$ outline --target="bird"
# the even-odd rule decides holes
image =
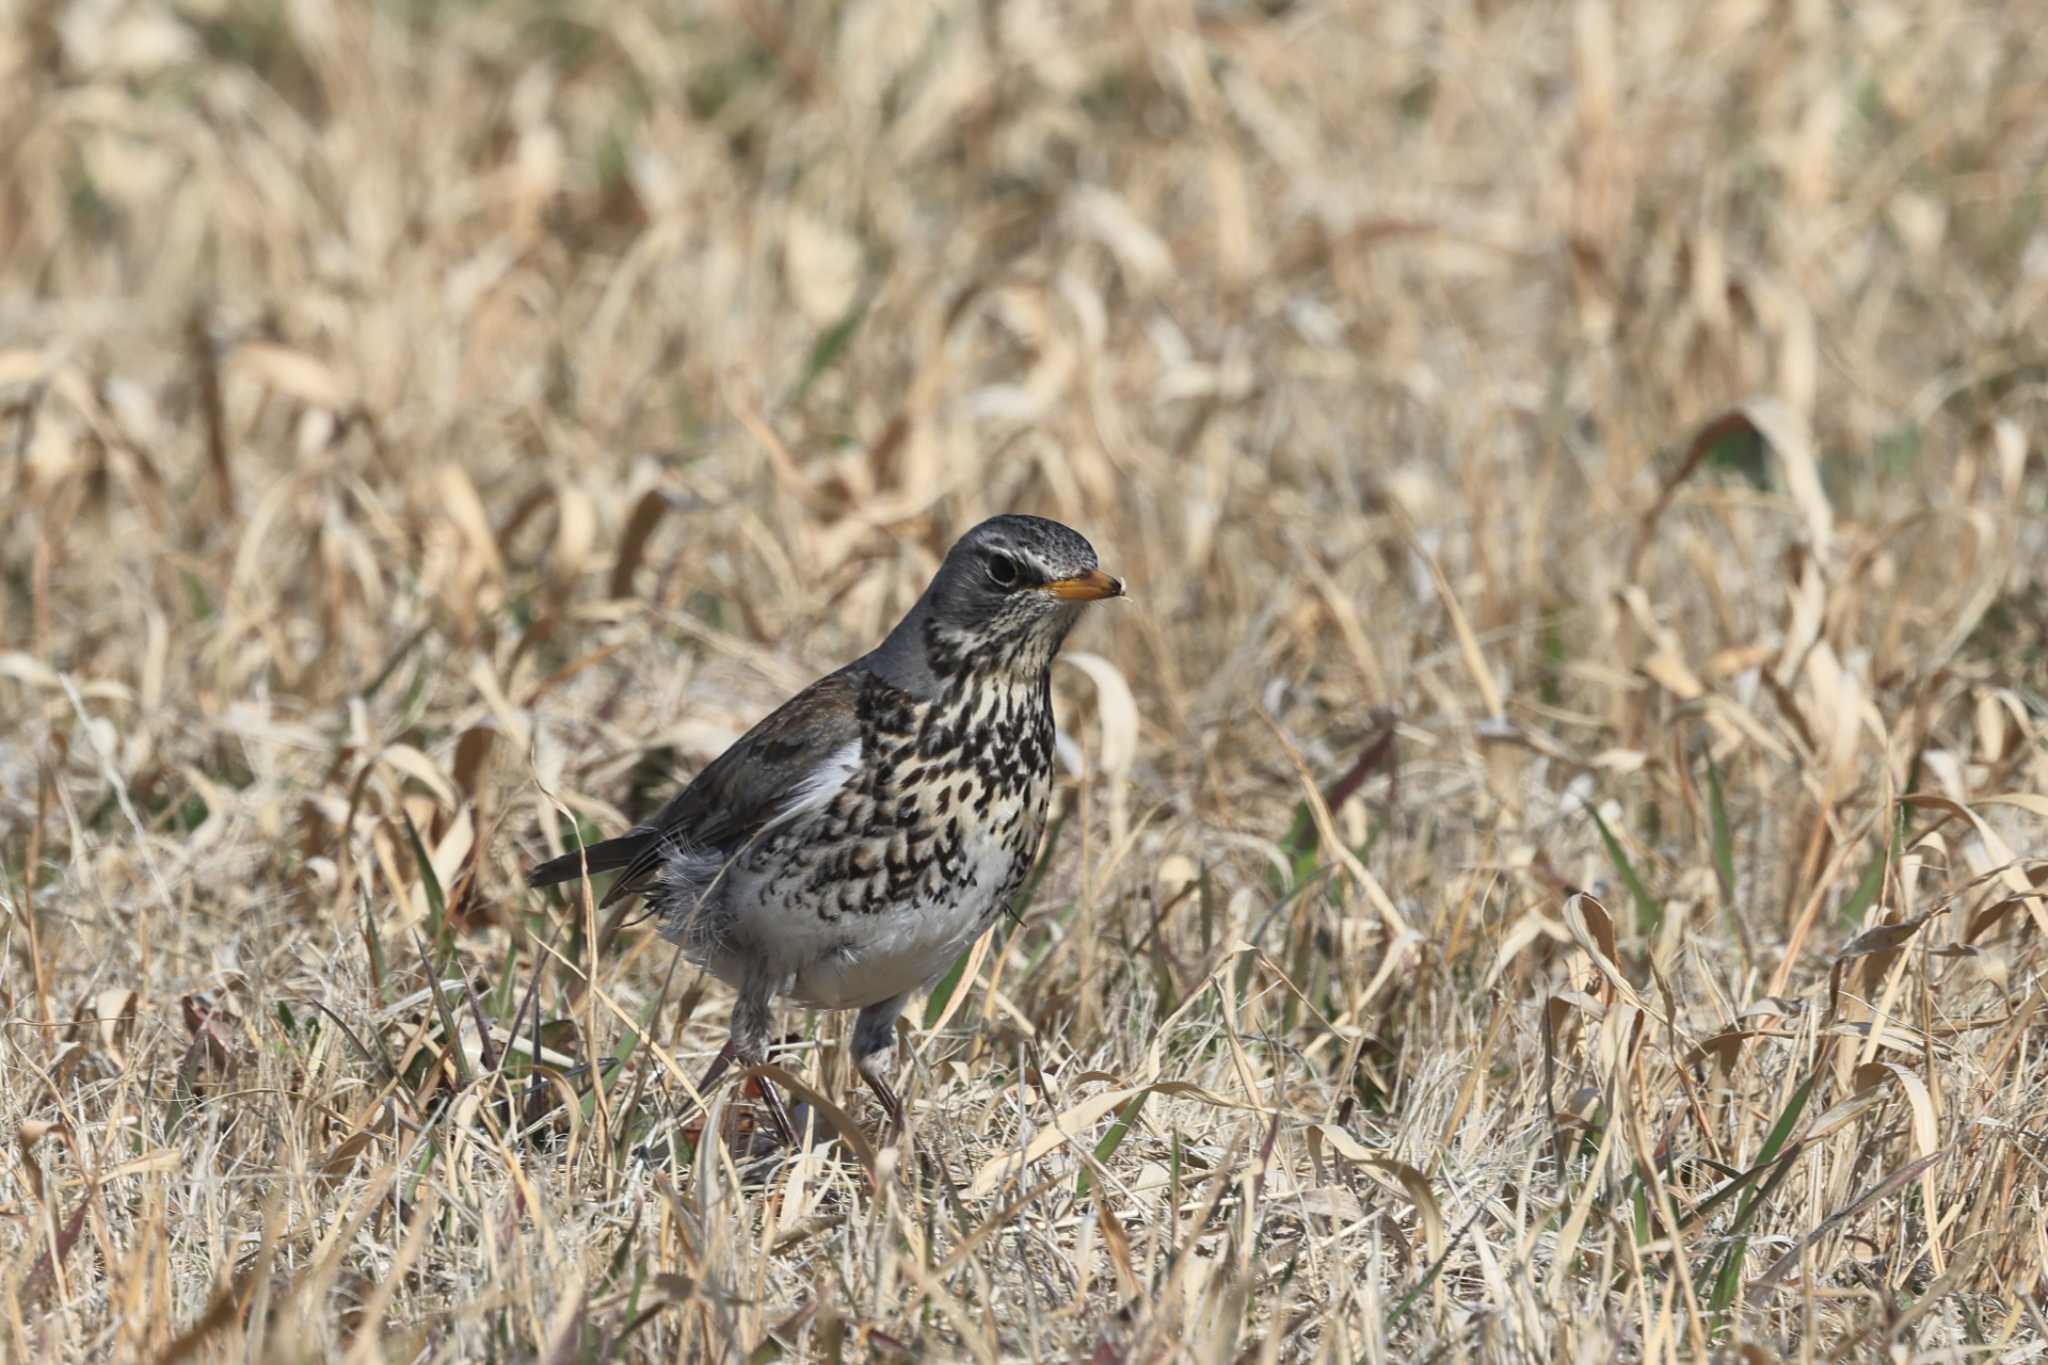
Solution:
[[[953,544],[923,594],[875,649],[804,688],[754,726],[648,818],[623,833],[544,861],[527,873],[533,888],[618,871],[599,908],[639,895],[662,935],[736,992],[727,1041],[697,1088],[704,1095],[733,1063],[749,1069],[765,1062],[776,1000],[834,1011],[857,1010],[850,1049],[856,1071],[879,1100],[894,1136],[904,1131],[904,1110],[887,1077],[897,1018],[910,998],[934,982],[1011,904],[1036,856],[1054,780],[1051,663],[1089,603],[1126,596],[1125,582],[1104,572],[1088,539],[1056,520],[1005,513],[974,526]],[[777,1139],[794,1147],[795,1133],[775,1088],[762,1079],[761,1090]]]

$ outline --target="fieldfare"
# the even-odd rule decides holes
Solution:
[[[925,593],[876,649],[804,689],[744,735],[649,819],[618,836],[542,863],[527,876],[534,887],[619,870],[601,905],[643,895],[664,936],[738,992],[728,1040],[699,1087],[707,1090],[734,1061],[748,1068],[764,1061],[775,997],[822,1009],[858,1009],[851,1049],[856,1067],[900,1132],[904,1115],[885,1073],[896,1019],[910,995],[937,979],[1009,904],[1031,865],[1043,831],[1053,775],[1052,660],[1087,602],[1123,595],[1124,583],[1102,571],[1090,542],[1061,523],[1005,514],[974,527],[953,546]],[[796,1140],[778,1095],[763,1081],[770,1118],[785,1145]]]

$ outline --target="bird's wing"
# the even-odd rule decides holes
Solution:
[[[604,897],[604,906],[647,888],[666,850],[679,847],[731,856],[775,823],[831,799],[860,759],[859,676],[850,669],[831,674],[805,689],[755,725],[649,819],[617,837],[549,861],[528,874],[529,885],[538,886],[575,878],[586,864],[592,873],[619,868],[623,873]]]

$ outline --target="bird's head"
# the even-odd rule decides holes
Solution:
[[[1102,571],[1093,548],[1083,536],[1056,521],[1032,516],[1003,514],[972,528],[953,545],[922,599],[878,653],[905,655],[914,648],[921,657],[895,660],[910,671],[925,670],[933,680],[969,674],[1031,676],[1043,673],[1087,603],[1125,595],[1124,582]]]

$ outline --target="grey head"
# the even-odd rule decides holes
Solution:
[[[1028,515],[1001,515],[975,526],[953,545],[925,593],[880,646],[861,665],[917,695],[931,696],[968,677],[1028,679],[1043,674],[1087,603],[1124,595],[1124,583],[1101,570],[1093,546],[1080,534],[1056,521]]]

